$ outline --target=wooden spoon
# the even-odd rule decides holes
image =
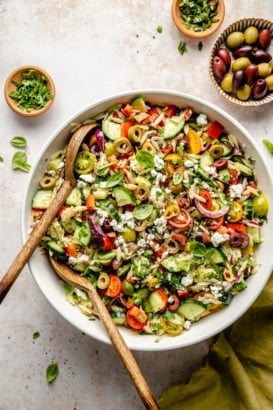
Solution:
[[[28,261],[52,222],[59,209],[66,199],[74,186],[76,185],[76,180],[74,174],[74,164],[77,154],[82,143],[87,134],[98,125],[96,124],[89,124],[81,127],[73,134],[68,145],[67,150],[65,166],[65,179],[55,196],[50,205],[44,213],[42,217],[35,226],[30,235],[8,270],[1,280],[0,283],[0,303],[1,303],[23,268]]]
[[[60,277],[66,282],[88,293],[90,299],[100,319],[112,342],[112,343],[131,378],[146,408],[153,410],[159,410],[159,407],[146,381],[143,376],[135,359],[131,351],[130,351],[123,338],[113,321],[106,307],[93,285],[87,278],[75,273],[75,272],[66,265],[59,262],[52,258],[49,259],[54,269],[58,275]]]

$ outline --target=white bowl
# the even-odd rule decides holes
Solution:
[[[238,122],[225,112],[202,99],[178,92],[166,90],[139,90],[132,92],[127,92],[100,100],[83,109],[72,118],[58,128],[54,134],[49,138],[29,176],[27,187],[24,197],[24,204],[22,214],[22,232],[23,240],[26,241],[31,221],[31,201],[39,181],[43,174],[45,161],[51,154],[64,146],[68,139],[72,122],[81,122],[101,112],[118,103],[130,102],[136,96],[141,95],[150,103],[173,104],[184,106],[191,106],[194,111],[207,114],[211,119],[219,120],[229,132],[237,136],[240,142],[245,146],[246,154],[255,158],[259,185],[268,198],[270,203],[273,203],[273,183],[270,170],[264,161],[259,148],[251,136]],[[268,223],[264,225],[262,232],[264,241],[256,252],[256,258],[260,266],[258,273],[247,280],[248,287],[234,298],[231,304],[227,307],[202,319],[193,325],[189,331],[185,331],[180,335],[175,337],[165,336],[158,340],[158,337],[151,335],[138,335],[129,330],[122,328],[121,332],[130,349],[140,351],[158,351],[185,347],[205,340],[215,335],[229,326],[247,311],[262,291],[272,271],[273,265],[273,258],[271,238],[271,228],[273,224],[273,212],[271,207],[268,216]],[[40,289],[49,302],[59,313],[65,319],[82,332],[100,341],[110,344],[109,338],[99,320],[91,321],[76,308],[66,301],[62,284],[52,269],[46,256],[41,254],[37,248],[29,262],[29,266],[33,276]]]

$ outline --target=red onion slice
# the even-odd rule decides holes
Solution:
[[[201,203],[196,198],[195,200],[195,205],[199,212],[204,216],[208,218],[215,219],[219,218],[223,216],[228,212],[229,208],[229,206],[227,205],[223,206],[220,210],[212,211],[205,209]]]

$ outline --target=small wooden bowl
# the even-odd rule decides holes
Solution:
[[[180,32],[188,37],[195,39],[203,39],[211,35],[217,31],[221,25],[223,21],[225,14],[225,6],[223,0],[219,0],[217,14],[215,17],[218,21],[212,24],[211,27],[204,31],[195,31],[192,29],[187,28],[181,16],[181,11],[179,7],[182,0],[173,0],[171,8],[171,13],[173,21],[177,28]]]
[[[216,89],[219,93],[222,96],[228,101],[239,106],[246,107],[254,107],[261,106],[268,103],[273,102],[273,92],[268,93],[265,97],[259,100],[255,100],[251,98],[245,101],[239,99],[232,93],[228,93],[224,91],[221,87],[219,82],[215,77],[213,71],[213,59],[218,48],[225,47],[225,43],[227,36],[231,33],[235,31],[244,31],[247,27],[251,26],[255,26],[258,30],[265,29],[269,29],[271,33],[271,45],[268,50],[272,55],[273,43],[273,22],[268,20],[257,18],[245,18],[237,21],[229,25],[226,29],[222,31],[212,47],[210,54],[209,67],[209,74],[212,81]]]
[[[49,74],[43,69],[41,67],[24,65],[19,67],[9,74],[6,80],[4,88],[4,95],[7,103],[12,110],[16,113],[21,116],[28,117],[34,117],[39,116],[48,111],[52,105],[54,101],[55,95],[55,86],[53,80]],[[37,74],[46,78],[47,82],[47,86],[48,90],[53,97],[52,99],[48,100],[45,106],[39,109],[32,109],[29,111],[18,107],[18,102],[9,95],[11,92],[16,90],[16,86],[14,82],[20,83],[22,80],[22,73],[28,72],[32,68]]]

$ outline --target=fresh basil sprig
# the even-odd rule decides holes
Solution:
[[[25,172],[29,172],[31,168],[31,166],[27,161],[27,156],[26,152],[17,151],[19,152],[15,152],[12,158],[12,169],[14,170],[18,169],[23,171]]]

